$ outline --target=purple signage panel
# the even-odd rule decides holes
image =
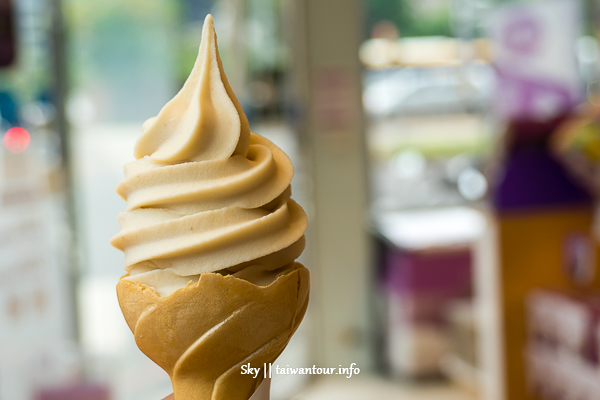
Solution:
[[[547,120],[563,113],[581,101],[583,92],[575,57],[575,44],[580,32],[581,21],[580,2],[571,0],[555,0],[530,4],[513,4],[500,7],[493,13],[489,24],[493,50],[494,65],[498,73],[498,84],[494,107],[496,112],[506,119],[526,119]]]

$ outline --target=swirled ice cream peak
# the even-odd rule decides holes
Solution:
[[[178,94],[166,104],[156,117],[150,119],[143,125],[142,134],[135,147],[134,156],[138,159],[149,155],[154,161],[170,164],[186,161],[196,161],[227,158],[234,154],[246,155],[250,140],[250,131],[248,121],[226,77],[218,50],[216,33],[212,16],[208,15],[204,24],[199,54],[191,73]]]
[[[135,149],[136,160],[125,165],[125,180],[118,185],[117,191],[127,202],[127,210],[119,215],[121,230],[110,242],[125,253],[125,266],[130,278],[152,287],[163,296],[198,280],[200,274],[215,272],[232,275],[263,286],[296,267],[294,262],[303,250],[306,215],[300,206],[290,199],[293,168],[287,155],[267,139],[250,132],[247,119],[228,82],[219,56],[213,20],[210,14],[205,21],[198,58],[189,77],[177,95],[165,105],[158,115],[145,123]]]

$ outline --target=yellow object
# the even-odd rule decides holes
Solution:
[[[198,58],[190,75],[180,92],[154,117],[144,123],[141,136],[135,147],[136,160],[125,166],[125,179],[116,190],[127,202],[127,210],[119,215],[120,231],[110,242],[124,252],[126,273],[117,284],[119,304],[140,349],[171,376],[176,400],[248,400],[264,378],[241,373],[241,366],[250,363],[254,369],[274,361],[283,350],[303,318],[308,303],[309,274],[307,269],[295,261],[304,249],[307,218],[302,208],[291,199],[292,164],[287,155],[267,139],[250,132],[247,119],[226,78],[218,51],[212,16],[205,20]]]
[[[125,279],[120,279],[117,289],[120,305],[126,320],[135,336],[138,347],[170,375],[176,400],[246,400],[251,396],[263,379],[262,369],[256,380],[252,375],[241,375],[241,366],[250,363],[252,368],[262,368],[264,363],[273,362],[283,350],[303,318],[308,302],[309,280],[308,270],[298,263],[295,270],[279,278],[269,286],[261,287],[234,277],[210,273],[202,274],[198,282],[187,286],[166,297],[159,296],[154,290],[142,284]]]
[[[523,351],[527,340],[525,305],[526,298],[535,289],[540,288],[586,290],[576,284],[565,267],[568,258],[566,242],[574,235],[588,236],[592,244],[591,231],[593,216],[593,207],[567,207],[532,211],[518,211],[500,215],[497,220],[500,264],[500,305],[505,358],[504,373],[506,381],[506,400],[523,400],[536,398],[527,391],[524,355]],[[599,277],[597,272],[587,287],[600,287]],[[595,261],[593,256],[589,261],[593,263],[592,267],[595,269]],[[591,247],[592,255],[595,256],[595,247]]]

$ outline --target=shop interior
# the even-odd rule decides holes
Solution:
[[[0,351],[0,400],[161,400],[173,391],[169,376],[139,350],[119,308],[114,286],[125,271],[123,254],[108,243],[119,231],[117,216],[126,205],[115,191],[145,120],[153,116],[178,92],[194,64],[206,14],[213,14],[225,72],[255,132],[271,140],[289,155],[294,166],[293,196],[308,214],[307,246],[300,260],[311,272],[310,303],[304,321],[275,364],[282,368],[350,368],[352,375],[277,373],[271,383],[271,400],[404,399],[450,400],[599,399],[600,393],[600,225],[596,194],[600,194],[600,1],[593,0],[0,0]]]

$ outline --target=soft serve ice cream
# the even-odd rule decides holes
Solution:
[[[119,215],[121,231],[110,242],[124,253],[127,273],[119,282],[117,290],[121,308],[141,350],[169,373],[172,378],[176,399],[231,399],[247,400],[262,380],[240,373],[242,366],[250,362],[254,368],[273,361],[280,354],[303,317],[308,300],[309,277],[307,269],[295,261],[304,249],[305,213],[290,197],[293,168],[289,158],[269,140],[250,132],[248,121],[226,78],[219,55],[212,17],[205,20],[198,58],[189,77],[180,91],[155,117],[147,120],[133,152],[137,160],[125,165],[125,179],[116,190],[127,202],[127,210]]]
[[[230,269],[243,270],[247,267],[264,272],[286,268],[301,254],[306,220],[303,210],[290,197],[290,186],[293,170],[290,160],[282,151],[265,138],[250,132],[247,119],[227,81],[217,50],[216,39],[211,16],[205,23],[198,60],[180,92],[154,117],[145,123],[134,153],[137,160],[125,166],[125,179],[116,190],[127,202],[127,211],[119,215],[121,233],[112,239],[112,244],[125,252],[125,266],[131,279],[152,286],[161,294],[166,294],[198,278],[199,274]]]

